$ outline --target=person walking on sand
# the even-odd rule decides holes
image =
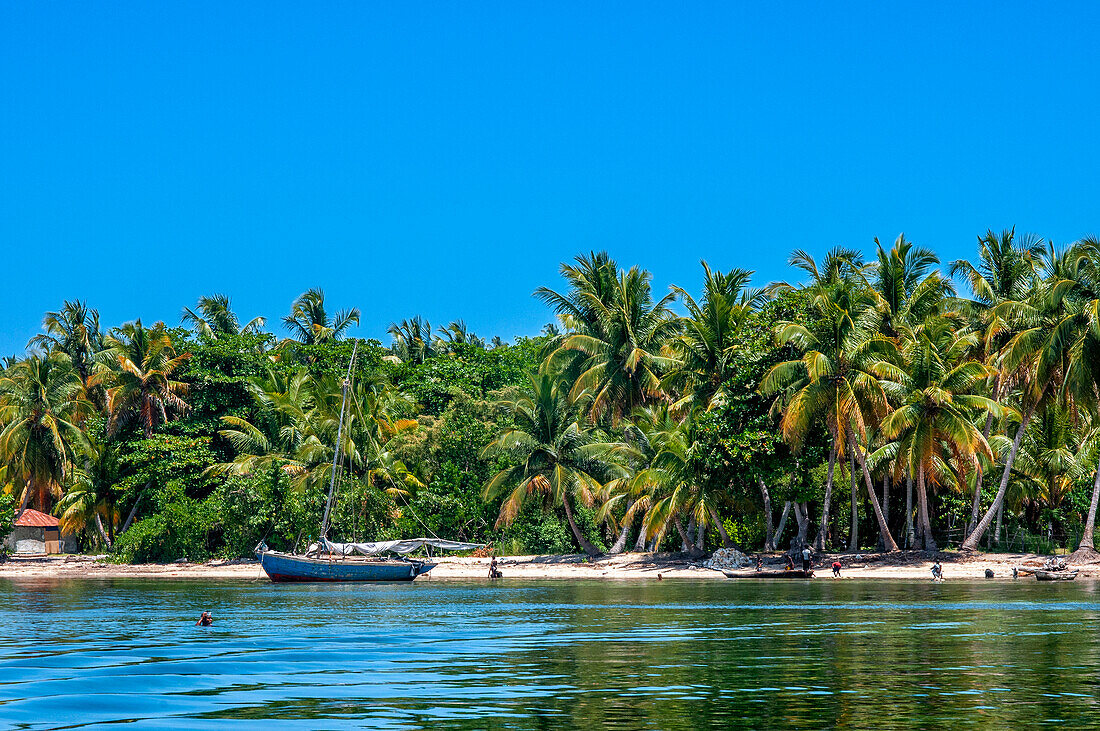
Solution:
[[[832,563],[831,566],[834,577],[840,577],[842,567],[839,559],[835,559]]]
[[[802,550],[802,571],[809,571],[811,567],[811,551],[807,545],[805,545]]]

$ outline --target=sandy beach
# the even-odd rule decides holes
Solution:
[[[497,562],[506,579],[541,580],[656,580],[659,574],[662,579],[726,580],[721,572],[703,567],[701,561],[687,559],[677,554],[646,554],[631,553],[586,561],[582,555],[504,557]],[[214,561],[202,563],[146,564],[131,565],[110,563],[101,558],[70,555],[28,559],[12,558],[0,564],[0,578],[80,578],[101,579],[124,578],[267,580],[256,560]],[[832,580],[829,564],[838,557],[842,564],[842,579],[930,579],[933,556],[919,552],[905,552],[898,554],[832,554],[818,557],[814,563],[818,577]],[[1033,554],[980,554],[970,557],[948,552],[939,554],[946,580],[985,580],[986,568],[994,572],[994,580],[1011,580],[1013,567],[1039,567],[1046,557]],[[441,558],[438,565],[424,580],[456,580],[487,579],[489,558]],[[1100,565],[1080,565],[1079,579],[1100,579]],[[777,569],[783,566],[781,554],[766,558],[766,568]]]

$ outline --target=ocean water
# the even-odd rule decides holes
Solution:
[[[961,583],[839,581],[719,582],[526,582],[468,583],[421,580],[405,585],[273,585],[264,581],[0,580],[0,728],[53,729],[113,728],[410,729],[722,729],[1090,727],[1100,722],[1100,583],[1040,584],[1032,580]],[[193,625],[204,608],[216,616],[212,628]]]

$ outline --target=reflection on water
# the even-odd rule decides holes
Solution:
[[[128,721],[128,728],[214,728],[229,718],[275,728],[539,728],[700,729],[739,726],[758,728],[952,728],[1043,724],[1090,725],[1100,716],[1100,598],[1095,584],[867,582],[818,580],[813,582],[479,583],[418,582],[411,585],[276,586],[264,583],[126,580],[0,580],[0,726],[20,728],[83,728]],[[193,626],[202,608],[216,616],[213,628]]]

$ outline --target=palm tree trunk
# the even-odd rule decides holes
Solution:
[[[709,512],[722,541],[723,548],[735,547],[735,543],[729,536],[722,521],[716,511],[713,507],[708,507]]]
[[[795,516],[798,523],[797,544],[800,550],[806,543],[807,536],[808,534],[809,522],[808,505],[804,502],[802,503],[794,502]]]
[[[631,522],[624,522],[620,529],[617,539],[609,551],[609,555],[615,555],[623,552],[626,546],[631,525]],[[631,500],[627,507],[627,513],[634,504]]]
[[[913,495],[913,480],[911,475],[906,475],[906,529],[907,533],[906,542],[906,546],[909,550],[915,545],[915,535],[913,509],[912,501]]]
[[[996,519],[995,529],[993,537],[993,545],[999,545],[1002,528],[1002,523],[1004,503],[1002,501],[998,508]]]
[[[696,522],[693,515],[689,520],[686,529],[686,531],[683,542],[683,551],[686,552],[690,551],[694,544],[691,535],[696,530]]]
[[[758,485],[761,491],[764,505],[766,537],[764,551],[775,551],[775,534],[773,527],[772,505],[769,491],[766,484],[762,478],[758,478]]]
[[[890,513],[889,509],[890,501],[890,488],[891,482],[889,473],[887,470],[883,476],[883,489],[882,507],[884,518],[887,524],[889,523],[889,519]]]
[[[705,542],[706,532],[704,522],[700,520],[697,522],[696,531],[696,537],[695,546],[697,550],[701,552],[705,551]]]
[[[975,484],[970,516],[966,528],[967,536],[971,532],[976,525],[978,521],[980,513],[980,503],[983,481],[983,471],[979,462],[976,473],[975,480]]]
[[[27,485],[24,489],[24,491],[20,506],[16,512],[13,520],[18,520],[20,516],[24,513],[28,506],[32,492],[31,486]]]
[[[814,545],[816,551],[824,551],[828,529],[829,519],[829,513],[834,480],[834,474],[836,458],[836,449],[834,444],[830,450],[827,474],[827,479],[822,511],[818,533]]]
[[[563,495],[563,504],[567,519],[577,541],[586,554],[592,557],[598,556],[600,552],[583,534],[577,525],[575,521],[572,507],[568,495]]]
[[[127,518],[119,532],[120,535],[125,532],[130,526],[135,516],[141,501],[143,495],[139,494]],[[149,483],[145,486],[148,487]]]
[[[924,471],[924,464],[918,466],[918,500],[923,538],[924,550],[929,551],[936,551],[936,545],[932,533],[928,505],[928,499]]]
[[[1014,463],[1026,428],[1036,409],[1040,394],[1025,411],[1015,436],[1004,470],[999,488],[993,503],[982,517],[978,524],[962,543],[959,550],[968,551],[973,551],[993,520],[994,516],[1001,506],[1005,495]]]
[[[974,494],[971,511],[971,517],[967,525],[966,532],[968,536],[978,523],[980,512],[980,503],[984,477],[984,473],[979,461],[976,474]],[[987,414],[982,434],[984,439],[988,440],[992,425],[993,416],[992,412]],[[998,401],[1001,385],[1001,375],[998,374],[991,397],[993,401]]]
[[[855,459],[854,455],[850,455],[849,463],[850,479],[851,501],[851,526],[848,552],[858,552],[859,548],[859,527],[858,504],[858,492],[855,468]]]
[[[866,458],[861,448],[858,444],[853,431],[849,425],[848,429],[849,439],[861,468],[864,478],[865,486],[872,504],[873,511],[881,533],[886,552],[898,551],[899,549],[889,530],[883,515],[866,462]]]
[[[646,552],[646,532],[643,521],[643,526],[640,526],[638,536],[635,542],[634,549],[635,552]]]
[[[94,522],[100,538],[108,549],[112,548],[112,543],[107,535],[102,522],[98,511],[95,515]]]
[[[674,518],[674,524],[682,540],[682,552],[688,552],[691,546],[691,542],[688,533],[679,517]]]
[[[1086,549],[1095,550],[1093,536],[1095,528],[1097,510],[1100,499],[1100,465],[1098,465],[1094,482],[1090,505],[1085,526],[1084,533],[1078,546],[1078,550]]]
[[[773,536],[773,540],[771,548],[774,552],[776,548],[776,542],[781,539],[788,517],[791,505],[791,501],[786,501],[783,508],[776,532]]]

